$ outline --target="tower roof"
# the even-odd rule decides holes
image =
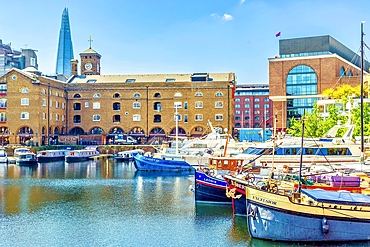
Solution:
[[[100,57],[101,57],[101,55],[95,51],[95,50],[90,47],[91,48],[89,48],[86,50],[80,53],[80,55],[84,55],[88,54],[97,55]]]

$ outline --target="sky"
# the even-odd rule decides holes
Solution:
[[[370,0],[364,0],[193,0],[103,0],[78,1],[74,0],[13,0],[5,5],[1,3],[0,26],[0,39],[6,44],[11,43],[12,49],[31,48],[37,50],[39,70],[46,74],[55,74],[57,47],[63,9],[68,8],[75,59],[79,57],[79,53],[89,48],[89,36],[92,36],[92,48],[101,55],[101,74],[170,74],[203,72],[216,73],[235,72],[238,84],[247,84],[268,83],[268,59],[279,54],[279,39],[286,39],[325,35],[330,35],[355,52],[360,52],[361,21],[369,21],[364,23],[364,32],[370,29]],[[365,35],[365,44],[370,37]],[[274,36],[281,31],[281,37]]]

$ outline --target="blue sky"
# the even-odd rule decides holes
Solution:
[[[171,0],[107,0],[103,1],[49,0],[12,0],[6,6],[2,4],[0,18],[0,38],[5,43],[11,43],[13,49],[32,48],[37,50],[39,69],[44,73],[55,73],[55,68],[58,38],[63,8],[68,7],[75,58],[79,58],[79,53],[89,48],[89,35],[93,38],[92,48],[102,55],[101,64],[101,74],[187,73],[202,72],[235,72],[238,84],[259,83],[268,83],[268,59],[278,54],[278,40],[283,39],[323,35],[330,35],[355,52],[359,51],[361,21],[369,19],[364,25],[365,34],[370,28],[370,1],[366,0],[234,0],[189,0],[185,1]],[[281,35],[278,39],[274,35],[280,31]],[[369,38],[365,35],[365,42]]]

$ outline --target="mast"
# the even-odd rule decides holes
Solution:
[[[363,111],[364,111],[363,103],[363,99],[364,91],[363,86],[364,66],[364,46],[363,35],[364,37],[363,27],[364,21],[362,21],[361,26],[361,67],[360,86],[360,109],[361,121],[361,154],[360,158],[361,168],[362,171],[362,166],[364,162],[364,120],[364,115]]]
[[[305,112],[304,115],[302,118],[302,124],[301,141],[301,145],[300,158],[299,175],[298,194],[299,193],[301,193],[302,181],[302,169],[303,157],[303,153],[304,137],[304,130],[305,126],[304,124],[305,116]]]

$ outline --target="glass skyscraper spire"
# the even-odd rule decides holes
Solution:
[[[57,55],[56,70],[56,74],[63,74],[70,78],[71,75],[71,61],[74,57],[73,53],[73,49],[71,36],[71,32],[69,20],[68,10],[69,9],[65,8],[62,15],[61,25],[59,37],[58,50]]]

